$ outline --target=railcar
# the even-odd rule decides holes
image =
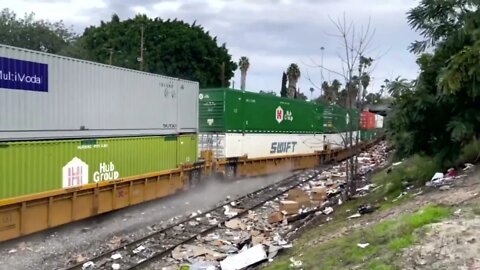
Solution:
[[[213,175],[222,175],[228,178],[263,175],[282,171],[311,168],[327,162],[344,159],[371,144],[375,135],[364,136],[360,127],[360,113],[353,110],[349,111],[334,105],[317,105],[303,101],[291,100],[231,89],[200,89],[197,82],[148,73],[8,46],[0,45],[0,242],[144,202],[169,196],[199,184]],[[348,131],[365,139],[358,144],[346,149],[342,141]]]

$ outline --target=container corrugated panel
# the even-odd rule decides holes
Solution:
[[[384,117],[380,115],[376,114],[375,117],[375,128],[379,129],[383,128]]]
[[[360,127],[365,130],[374,129],[376,124],[375,119],[375,114],[367,111],[362,111],[361,114]]]
[[[212,150],[216,158],[229,158],[246,156],[249,158],[267,158],[281,156],[308,154],[324,150],[324,146],[328,144],[334,149],[344,148],[346,141],[349,138],[347,133],[325,134],[294,134],[248,133],[244,134],[236,133],[213,134],[207,133],[205,134],[199,134],[200,139],[199,148],[203,150]],[[356,140],[357,132],[353,132],[353,144]]]
[[[173,136],[130,137],[81,140],[57,140],[10,142],[0,143],[0,199],[77,186],[116,179],[164,170],[177,168],[180,163],[197,161],[197,135],[191,135]]]
[[[283,98],[259,93],[245,92],[238,90],[224,88],[220,89],[201,89],[200,114],[200,132],[221,132],[272,133],[323,133],[323,106],[303,101]]]
[[[198,82],[194,82],[185,80],[178,80],[177,84],[178,90],[178,97],[177,114],[178,118],[177,120],[178,124],[179,132],[184,133],[196,133],[198,130],[198,125],[199,107],[198,102],[199,90],[199,86]],[[163,113],[166,114],[165,110]]]
[[[0,140],[6,140],[48,138],[78,138],[104,136],[109,137],[139,135],[153,135],[174,134],[180,132],[196,132],[198,115],[197,111],[198,83],[111,66],[7,46],[0,45]]]

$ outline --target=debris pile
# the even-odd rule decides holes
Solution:
[[[209,234],[195,239],[191,244],[178,246],[171,252],[171,256],[164,259],[168,269],[183,265],[187,269],[241,269],[267,260],[272,261],[279,251],[290,248],[292,244],[286,241],[288,234],[296,231],[306,218],[321,215],[327,216],[327,222],[332,219],[328,215],[334,212],[334,206],[342,203],[346,190],[346,164],[343,162],[324,171],[314,170],[307,171],[300,176],[301,179],[313,178],[290,190],[285,190],[284,194],[270,201],[240,217],[236,217],[237,213],[243,212],[242,205],[231,204],[225,207],[224,215],[230,219],[224,223],[218,225],[218,228]],[[358,156],[358,175],[364,175],[385,163],[386,153],[386,145],[382,143],[363,153]],[[359,206],[357,216],[375,211],[375,207],[370,205]],[[366,193],[374,189],[375,185],[367,185],[357,190],[361,193]],[[301,261],[292,260],[292,266],[301,266]],[[216,224],[216,220],[210,220],[211,224]]]
[[[460,174],[459,176],[459,173],[456,168],[449,168],[446,173],[440,172],[436,172],[431,179],[431,180],[426,183],[426,187],[427,186],[438,188],[441,190],[447,190],[451,187],[450,186],[454,185],[455,181],[466,176],[465,174]],[[461,170],[465,172],[471,170],[474,166],[474,165],[470,163],[466,163],[463,169]]]

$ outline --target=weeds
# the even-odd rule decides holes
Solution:
[[[370,269],[395,269],[394,262],[399,252],[403,249],[410,246],[416,241],[413,232],[417,229],[431,223],[437,222],[447,217],[451,214],[451,209],[437,206],[428,206],[418,212],[392,220],[382,222],[370,228],[358,230],[348,235],[328,242],[315,247],[311,247],[303,249],[303,253],[302,260],[306,269],[347,269],[354,266],[366,264],[369,260],[371,262],[364,266]],[[280,260],[266,269],[288,269],[289,264],[287,260]],[[369,247],[361,248],[356,245],[359,243],[369,243]],[[312,232],[314,232],[322,229],[320,227]],[[308,237],[311,239],[312,234]]]

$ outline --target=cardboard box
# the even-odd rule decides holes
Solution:
[[[280,202],[280,211],[284,211],[288,214],[298,214],[300,207],[299,203],[295,201],[287,200]]]
[[[298,202],[301,207],[310,207],[310,198],[306,192],[301,189],[297,188],[294,188],[288,192],[288,200],[294,201]]]
[[[281,222],[283,221],[284,215],[280,212],[275,212],[273,213],[269,216],[268,221],[271,224]]]
[[[324,201],[327,197],[327,189],[324,187],[313,187],[311,191],[311,196],[313,201]]]

